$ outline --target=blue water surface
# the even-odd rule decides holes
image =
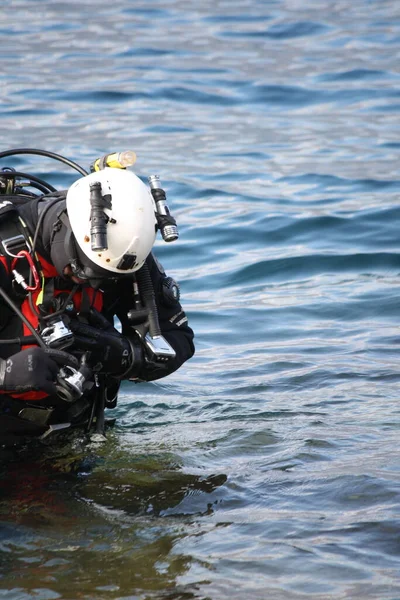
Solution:
[[[93,159],[109,151],[132,148],[139,156],[134,171],[142,177],[159,173],[180,228],[180,240],[169,246],[158,239],[155,251],[169,273],[179,279],[185,309],[196,334],[196,355],[176,373],[157,383],[124,386],[114,416],[118,419],[104,446],[94,446],[79,438],[59,446],[3,457],[0,502],[0,597],[9,600],[150,600],[243,600],[357,599],[396,600],[400,599],[399,328],[400,243],[399,168],[400,138],[400,4],[389,0],[134,0],[96,0],[3,0],[0,16],[1,149],[34,146],[63,154],[88,168]],[[78,174],[43,157],[19,156],[9,165],[36,174],[60,188],[71,184]]]

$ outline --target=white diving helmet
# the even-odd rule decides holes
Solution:
[[[90,174],[76,181],[68,190],[66,200],[67,212],[71,228],[79,250],[96,266],[109,272],[111,278],[113,273],[123,275],[135,272],[140,268],[151,251],[156,237],[156,207],[150,190],[132,171],[107,167],[102,170]]]

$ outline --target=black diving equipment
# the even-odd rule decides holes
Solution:
[[[76,402],[86,391],[90,391],[94,384],[92,371],[87,364],[87,356],[85,353],[81,359],[80,365],[79,369],[66,365],[61,368],[57,377],[57,381],[56,385],[58,398],[68,403]]]
[[[34,198],[34,194],[25,190],[24,188],[33,187],[44,194],[56,191],[54,187],[39,178],[26,173],[18,172],[14,169],[10,168],[3,168],[0,173],[0,194],[6,195],[22,193]],[[15,181],[25,179],[25,181],[19,181],[18,186]]]
[[[91,210],[90,217],[91,225],[90,229],[91,243],[91,247],[92,251],[100,252],[108,249],[107,236],[107,226],[108,222],[115,223],[116,221],[108,216],[104,211],[104,208],[111,209],[111,195],[102,195],[102,188],[100,182],[95,182],[90,185],[90,200]]]
[[[29,198],[37,197],[37,193],[26,188],[31,187],[43,194],[47,194],[58,191],[54,187],[47,182],[35,176],[21,172],[17,172],[14,168],[6,167],[0,171],[0,195],[8,195],[11,188],[13,194],[21,194]],[[83,177],[89,173],[79,165],[71,160],[55,153],[39,149],[25,148],[18,148],[0,152],[0,159],[11,156],[29,154],[42,156],[56,160],[69,166],[79,172]]]
[[[160,179],[158,175],[153,175],[148,177],[151,193],[155,202],[157,211],[156,215],[159,228],[164,241],[167,242],[171,242],[177,240],[179,236],[177,225],[175,220],[170,213],[166,200],[166,192],[162,189]]]
[[[120,152],[107,154],[100,158],[95,160],[90,167],[91,172],[96,172],[101,170],[107,167],[124,169],[134,165],[136,161],[136,153],[130,150]]]
[[[133,284],[133,288],[135,301],[135,308],[127,313],[128,320],[130,321],[132,327],[141,340],[147,353],[149,360],[154,361],[166,362],[176,357],[175,351],[165,338],[161,335],[161,331],[158,318],[158,314],[153,285],[151,279],[149,270],[146,262],[136,275],[137,281]],[[147,314],[147,320],[137,323],[137,314],[142,315]]]

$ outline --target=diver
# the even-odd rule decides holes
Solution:
[[[79,427],[95,436],[104,436],[104,409],[115,408],[121,381],[146,382],[166,377],[194,355],[194,335],[180,301],[179,286],[164,270],[152,251],[158,230],[167,242],[177,240],[178,232],[175,220],[169,212],[164,191],[157,176],[149,176],[147,185],[127,167],[133,164],[136,156],[131,152],[108,154],[92,163],[90,174],[74,162],[54,153],[26,148],[0,152],[0,159],[20,154],[38,154],[63,162],[80,172],[81,177],[66,190],[59,191],[43,180],[8,166],[0,170],[0,444],[16,443],[33,437],[41,439],[56,431]]]

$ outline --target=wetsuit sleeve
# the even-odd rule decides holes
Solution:
[[[149,269],[154,289],[160,328],[162,334],[175,351],[176,357],[168,362],[167,365],[159,365],[155,363],[145,363],[143,367],[138,374],[140,380],[150,381],[164,377],[174,372],[186,361],[192,357],[195,351],[194,342],[194,334],[188,323],[188,319],[179,301],[174,302],[166,301],[163,292],[163,282],[167,277],[161,265],[151,254],[146,261]],[[126,317],[127,312],[133,305],[132,290],[132,284],[123,292],[119,292],[119,305],[115,313],[122,325],[122,332],[128,335],[129,327]]]
[[[162,334],[176,352],[176,358],[169,362],[167,368],[152,368],[144,369],[139,377],[148,381],[160,378],[177,370],[182,364],[193,356],[195,351],[194,344],[194,333],[188,323],[188,319],[179,301],[169,306],[165,301],[162,289],[164,280],[166,275],[160,263],[151,254],[147,260],[155,292],[160,327]]]

